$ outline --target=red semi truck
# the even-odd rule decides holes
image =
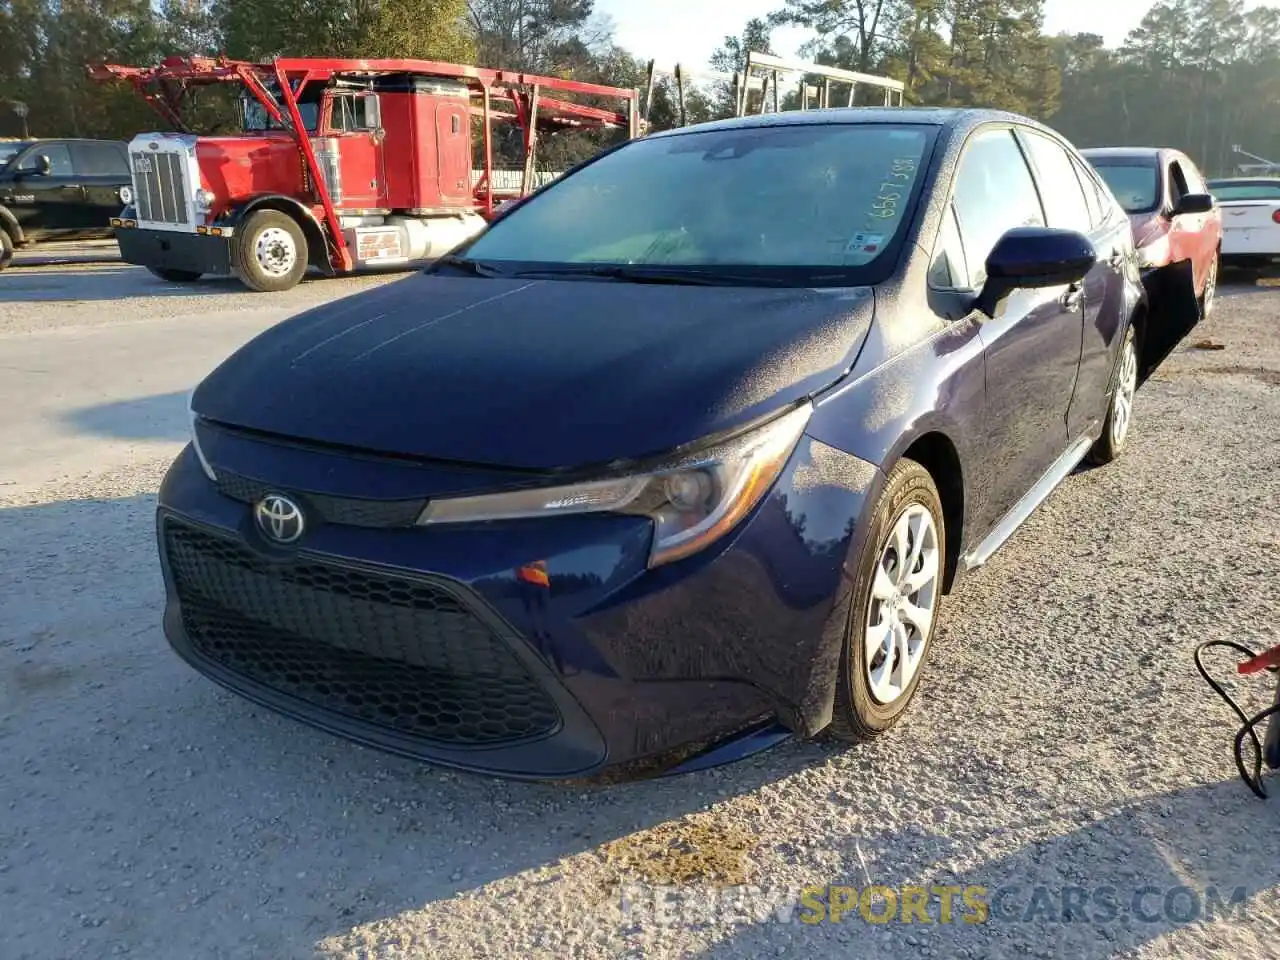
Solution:
[[[112,219],[122,258],[172,282],[191,282],[206,274],[233,274],[254,291],[280,291],[298,284],[310,264],[332,275],[364,267],[403,265],[439,256],[481,230],[501,202],[534,189],[538,137],[570,130],[613,128],[638,136],[640,91],[461,65],[415,60],[280,59],[268,63],[172,57],[153,67],[91,66],[88,73],[96,80],[129,81],[177,131],[140,134],[128,144],[133,185],[120,216]],[[193,88],[212,84],[240,84],[241,132],[231,136],[197,136],[184,123],[184,107]],[[519,125],[524,163],[518,189],[495,186],[493,126],[501,121]],[[479,183],[473,175],[473,119],[478,119],[482,138]],[[547,97],[548,90],[622,106],[616,109]]]

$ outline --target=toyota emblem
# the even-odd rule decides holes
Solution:
[[[262,534],[269,539],[279,544],[291,544],[301,538],[305,529],[305,521],[301,508],[289,498],[279,494],[269,494],[261,499],[254,508],[255,521]]]

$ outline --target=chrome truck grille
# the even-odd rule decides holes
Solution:
[[[186,225],[190,223],[187,176],[187,159],[184,154],[146,150],[131,150],[130,155],[138,220],[173,225]]]

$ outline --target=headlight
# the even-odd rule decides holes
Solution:
[[[125,206],[132,205],[134,197],[132,189],[130,186],[122,186],[119,191],[119,201]]]
[[[188,398],[187,411],[192,447],[205,474],[212,481],[217,482],[216,474],[202,451],[196,429],[197,422],[199,418],[192,408],[191,399],[195,391]]]
[[[195,192],[194,198],[197,207],[201,210],[207,210],[211,209],[216,199],[215,195],[211,191],[200,189]]]
[[[654,522],[654,535],[649,565],[653,567],[686,557],[710,545],[732,529],[766,494],[787,462],[811,415],[812,407],[806,404],[749,432],[690,454],[677,456],[646,473],[553,487],[545,487],[488,495],[442,499],[430,502],[418,521],[421,525],[502,520],[607,512],[648,516]]]

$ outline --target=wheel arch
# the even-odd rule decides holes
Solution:
[[[967,495],[963,465],[957,445],[947,430],[935,422],[904,438],[883,468],[886,473],[900,460],[909,459],[918,463],[930,474],[938,491],[944,515],[946,551],[943,587],[944,593],[950,593],[958,572],[964,538]]]
[[[10,237],[15,247],[20,246],[26,243],[26,238],[20,224],[14,214],[5,205],[0,205],[0,226]]]
[[[277,194],[268,194],[253,198],[235,209],[227,219],[238,228],[255,212],[262,210],[273,210],[288,216],[298,224],[307,241],[308,263],[331,275],[335,274],[328,255],[328,243],[323,229],[313,213],[300,202],[289,196]]]

